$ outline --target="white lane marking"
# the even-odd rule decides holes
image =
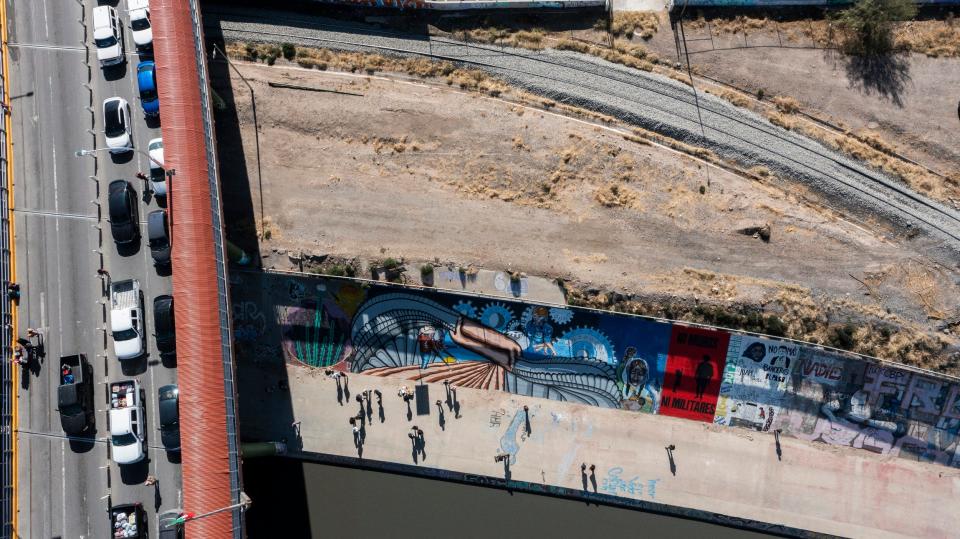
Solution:
[[[49,37],[49,28],[47,12],[46,6],[47,2],[42,2],[44,23],[45,35],[48,39]]]
[[[47,328],[46,311],[46,292],[41,290],[40,295],[40,328]]]
[[[60,443],[61,445],[61,459],[62,463],[61,470],[61,493],[63,502],[62,507],[62,522],[61,533],[66,534],[67,526],[66,521],[67,517],[66,512],[66,473],[65,450],[66,440],[61,439]]]
[[[7,47],[12,47],[24,49],[50,50],[61,51],[84,52],[84,47],[63,45],[54,45],[38,43],[24,43],[10,42]]]

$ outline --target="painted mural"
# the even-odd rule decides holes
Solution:
[[[664,381],[664,391],[660,414],[709,422],[713,421],[730,337],[729,333],[720,331],[676,325],[672,329],[671,337]]]
[[[769,431],[775,418],[780,416],[787,390],[791,387],[793,369],[798,369],[800,344],[743,335],[732,335],[728,352],[714,420],[715,424],[752,428],[764,432]]]
[[[765,432],[775,430],[799,438],[960,467],[960,385],[953,380],[848,356],[803,344],[596,311],[353,282],[348,280],[275,276],[265,286],[234,292],[234,325],[240,359],[262,362],[275,358],[321,368],[331,368],[406,381],[449,382],[455,386],[490,390],[644,413],[654,413]],[[267,296],[276,305],[273,318],[243,293]],[[271,328],[280,333],[281,348],[269,345]]]

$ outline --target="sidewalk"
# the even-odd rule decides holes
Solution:
[[[350,373],[342,405],[338,405],[337,382],[316,369],[287,365],[289,391],[241,392],[242,431],[247,439],[276,440],[287,437],[293,457],[300,451],[357,458],[358,453],[349,419],[361,411],[355,395],[371,389],[371,422],[366,422],[362,458],[502,478],[530,482],[702,510],[825,533],[854,537],[951,536],[960,525],[960,513],[951,507],[960,496],[960,472],[949,468],[782,437],[782,461],[778,461],[772,435],[660,416],[629,413],[547,400],[519,397],[503,392],[456,388],[456,402],[461,418],[455,418],[443,384],[429,384],[430,415],[418,416],[415,401],[410,402],[411,417],[397,392],[402,382],[412,391],[414,383]],[[424,431],[424,454],[415,454],[409,434],[414,424]],[[675,444],[676,475],[672,475],[665,446]],[[276,371],[272,377],[265,372],[257,378],[258,386],[281,381]],[[510,454],[509,468],[493,459],[500,453]],[[382,392],[383,420],[380,416],[374,389]],[[529,407],[530,436],[526,434],[524,404]],[[436,403],[439,398],[443,411],[442,427]],[[299,421],[300,438],[296,434],[292,421]],[[581,474],[582,462],[589,468]]]

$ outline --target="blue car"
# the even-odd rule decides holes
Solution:
[[[145,61],[138,64],[137,71],[137,79],[139,90],[141,104],[145,115],[149,117],[155,117],[159,115],[159,101],[157,91],[155,68],[155,61]]]

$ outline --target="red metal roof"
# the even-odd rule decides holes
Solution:
[[[173,286],[175,303],[181,431],[184,510],[200,515],[232,504],[221,328],[218,305],[218,281],[207,157],[205,144],[199,72],[189,0],[151,0],[151,17],[156,65],[166,171],[175,171],[168,190],[171,219]],[[227,511],[186,524],[186,531],[190,537],[224,538],[233,536],[232,511]]]

